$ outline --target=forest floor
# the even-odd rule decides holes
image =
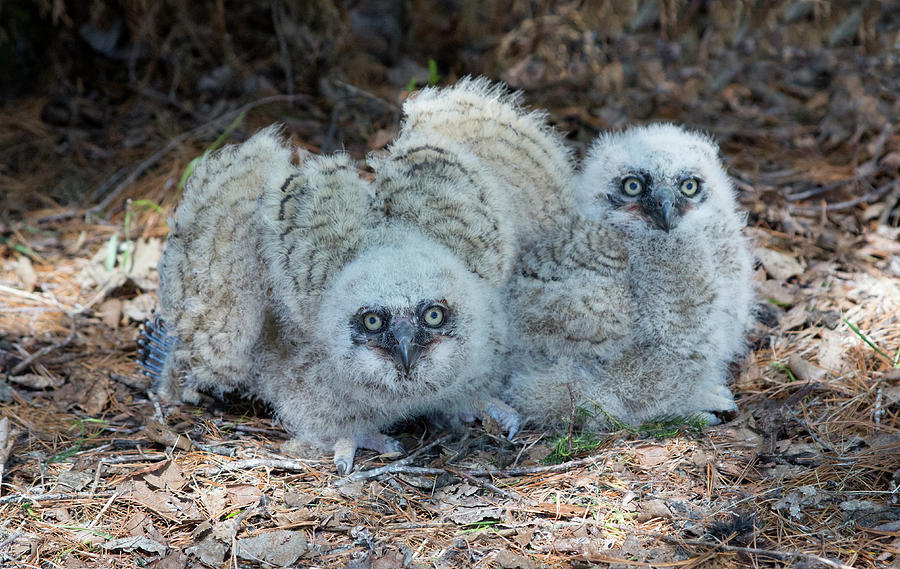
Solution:
[[[320,153],[341,144],[355,157],[383,147],[395,133],[405,88],[392,85],[357,87],[335,80],[331,95],[279,95],[264,91],[214,110],[208,120],[189,122],[188,110],[150,96],[124,102],[109,127],[90,127],[90,97],[33,96],[2,105],[0,147],[9,158],[0,177],[11,201],[0,223],[0,567],[61,567],[295,566],[376,568],[407,567],[900,567],[900,143],[898,99],[871,82],[900,85],[896,55],[864,56],[850,46],[821,65],[842,71],[826,88],[804,86],[802,73],[818,66],[817,59],[746,64],[743,78],[710,68],[708,76],[681,66],[648,63],[637,83],[618,84],[616,97],[591,102],[566,85],[525,91],[528,102],[545,107],[578,154],[598,131],[633,121],[678,120],[716,136],[750,220],[747,232],[754,242],[760,310],[748,357],[734,365],[733,388],[740,411],[729,422],[700,429],[669,427],[598,434],[589,446],[565,434],[526,430],[508,442],[485,423],[442,433],[421,422],[399,426],[395,433],[410,455],[401,460],[359,453],[355,473],[340,478],[328,458],[298,461],[278,454],[286,433],[259,404],[237,398],[178,408],[160,406],[135,366],[138,327],[156,304],[156,269],[185,170],[231,124],[228,142],[238,142],[272,121],[283,121],[294,143]],[[503,79],[528,88],[527,66],[510,65]],[[622,48],[622,60],[643,58],[642,44]],[[53,121],[53,114],[69,113],[64,125]],[[74,199],[66,188],[89,187]]]

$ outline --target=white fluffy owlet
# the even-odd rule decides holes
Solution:
[[[235,389],[268,402],[294,436],[291,447],[333,448],[338,471],[349,472],[358,446],[391,453],[402,449],[381,430],[402,419],[423,414],[473,415],[485,408],[515,431],[518,416],[490,395],[499,392],[501,374],[494,368],[502,360],[507,326],[495,279],[513,262],[503,202],[478,201],[483,194],[499,195],[494,177],[464,148],[449,150],[436,141],[421,155],[398,144],[392,161],[393,183],[385,180],[378,196],[374,185],[361,179],[354,163],[344,155],[308,158],[298,169],[290,164],[290,152],[270,128],[242,144],[204,158],[191,177],[161,264],[161,319],[145,332],[143,363],[160,381],[160,392],[172,399],[195,398],[199,388],[216,394]],[[468,173],[471,184],[432,204],[427,214],[414,207],[416,191],[436,197],[461,170]]]
[[[591,148],[581,171],[573,181],[579,213],[573,217],[571,235],[546,239],[543,245],[522,257],[520,282],[512,288],[513,328],[525,329],[544,318],[550,320],[546,339],[535,328],[522,343],[533,348],[520,351],[508,400],[535,423],[559,422],[569,416],[572,403],[595,412],[599,424],[608,416],[633,424],[664,416],[701,414],[709,421],[717,420],[710,412],[734,410],[734,400],[727,386],[728,364],[745,350],[745,335],[752,318],[751,256],[742,233],[746,215],[738,212],[733,188],[718,158],[718,149],[708,137],[670,125],[654,125],[601,136]],[[534,305],[552,314],[535,314]]]
[[[272,276],[272,294],[281,312],[280,329],[287,358],[259,363],[256,384],[298,440],[317,446],[334,445],[337,469],[348,472],[357,447],[388,451],[400,448],[380,431],[404,418],[422,415],[474,416],[486,409],[514,433],[519,417],[493,397],[502,389],[496,365],[502,361],[507,325],[494,279],[511,263],[506,224],[501,219],[502,202],[478,202],[477,196],[497,183],[473,156],[434,142],[419,150],[396,143],[375,185],[361,180],[347,157],[321,158],[308,162],[266,201],[266,253]],[[467,172],[472,184],[462,189],[450,184],[460,172]],[[414,137],[410,140],[417,148],[422,139]]]

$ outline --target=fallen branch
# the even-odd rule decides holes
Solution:
[[[873,202],[881,198],[895,188],[900,186],[900,179],[888,183],[865,195],[851,200],[817,206],[795,206],[788,204],[789,212],[794,213],[812,215],[820,214],[824,211],[829,212],[849,209],[856,206]]]
[[[309,471],[310,467],[309,463],[298,460],[284,459],[247,459],[223,463],[218,466],[208,467],[202,473],[207,476],[214,476],[224,472],[241,471],[256,468],[268,468],[280,470],[305,472]]]
[[[5,464],[9,456],[9,453],[11,449],[11,444],[9,444],[9,421],[7,417],[3,417],[0,421],[0,493],[2,493],[2,482]]]
[[[464,471],[459,470],[449,467],[445,467],[444,470],[477,486],[516,502],[531,505],[531,501],[527,500],[523,497],[504,490],[484,480],[480,480]]]
[[[0,497],[0,504],[51,501],[92,500],[96,498],[107,498],[111,496],[113,492],[106,492],[104,493],[82,493],[64,494],[60,493],[50,494],[24,495],[20,494]]]
[[[853,569],[853,567],[831,559],[801,552],[789,552],[757,548],[734,546],[723,543],[711,542],[700,540],[681,539],[663,534],[647,533],[671,544],[684,546],[685,545],[717,549],[722,551],[769,557],[783,561],[798,560],[822,564],[835,569]]]
[[[445,435],[426,445],[407,456],[384,466],[368,470],[354,472],[337,483],[338,486],[344,485],[351,482],[373,478],[385,474],[395,472],[396,467],[401,467],[406,465],[416,458],[432,448],[443,443],[450,438],[450,435]],[[439,472],[443,472],[438,469]]]

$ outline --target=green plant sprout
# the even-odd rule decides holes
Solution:
[[[135,244],[130,236],[131,226],[135,208],[151,208],[161,214],[165,213],[161,206],[150,200],[145,199],[133,201],[129,198],[126,202],[126,211],[123,226],[123,231],[125,240],[123,244],[122,259],[122,266],[126,273],[130,273],[134,267],[134,260],[132,254]],[[104,264],[105,271],[110,272],[115,266],[119,251],[119,235],[118,231],[111,236],[107,246],[107,252]]]
[[[624,433],[628,435],[643,438],[667,439],[688,431],[699,431],[709,423],[701,415],[683,416],[665,416],[634,426],[617,419],[598,406],[598,412],[603,414],[609,428],[609,432],[594,432],[585,428],[588,419],[597,415],[582,407],[576,407],[574,419],[575,423],[571,432],[552,441],[553,451],[541,461],[546,464],[557,464],[571,460],[578,455],[597,449],[614,433]]]
[[[882,350],[872,341],[857,327],[844,317],[843,322],[870,347],[877,353],[882,356],[891,363],[894,369],[900,369],[900,348],[898,348],[897,354],[893,357],[890,356]]]
[[[783,363],[779,362],[771,362],[771,366],[780,370],[784,372],[788,375],[790,382],[794,382],[798,381],[797,378],[787,365]]]
[[[428,61],[428,73],[427,86],[435,86],[441,81],[442,77],[438,71],[438,66],[436,61],[432,57]],[[414,91],[418,86],[419,82],[416,77],[411,77],[407,85],[406,90],[408,92]]]
[[[202,155],[191,160],[182,175],[178,183],[179,190],[183,190],[184,186],[200,160],[221,146],[230,135],[240,124],[246,116],[246,111],[239,114],[226,128],[214,142],[204,151]]]

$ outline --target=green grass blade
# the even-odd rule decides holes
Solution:
[[[895,360],[889,356],[872,342],[869,338],[854,325],[845,318],[843,320],[846,325],[855,333],[868,345],[875,351],[886,359],[891,362],[896,366]]]

